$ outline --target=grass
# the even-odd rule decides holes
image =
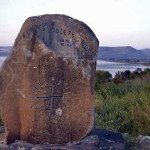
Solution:
[[[103,83],[99,84],[99,85],[96,91],[96,109],[97,113],[96,122],[97,127],[104,128],[115,131],[118,131],[123,133],[127,133],[133,136],[140,135],[138,134],[146,135],[150,135],[150,74],[149,74],[144,78],[142,79],[128,80],[121,84],[116,85],[112,82]]]

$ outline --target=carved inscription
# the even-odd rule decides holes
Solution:
[[[54,33],[58,35],[58,39],[57,37],[58,42],[61,46],[65,46],[70,47],[72,46],[72,38],[74,38],[75,36],[75,32],[69,30],[56,27],[54,22],[52,20],[51,22],[49,21],[47,22],[45,22],[42,24],[35,25],[31,27],[28,31],[24,32],[23,33],[23,38],[27,39],[32,37],[34,33],[39,32],[37,31],[44,32],[50,32]],[[71,40],[67,38],[68,36],[69,38],[70,36]]]
[[[58,42],[59,41],[61,46],[73,47],[72,46],[72,40],[62,38],[58,38]]]
[[[51,29],[54,33],[66,36],[70,36],[75,37],[75,32],[73,32],[69,30],[57,28],[56,27],[52,27]]]
[[[77,36],[75,32],[73,31],[61,28],[58,27],[55,22],[51,21],[46,21],[48,22],[44,22],[41,24],[33,25],[29,30],[23,33],[23,38],[27,39],[32,37],[33,35],[38,33],[39,32],[45,32],[45,34],[48,34],[49,31],[51,33],[48,35],[55,34],[54,38],[60,46],[65,47],[72,48],[70,47],[74,48],[75,42],[76,36]],[[78,55],[80,59],[87,59],[92,60],[96,55],[96,53],[91,50],[86,40],[82,39],[84,40],[79,41],[81,42],[80,44],[83,49],[84,50],[78,50]],[[44,69],[44,66],[43,67]]]
[[[60,112],[60,108],[57,108],[57,104],[58,102],[61,98],[65,98],[63,97],[65,96],[59,95],[54,94],[54,86],[53,84],[54,78],[52,78],[52,81],[50,85],[47,87],[50,87],[45,89],[47,90],[43,91],[43,95],[34,96],[30,96],[31,99],[42,100],[44,100],[44,103],[41,103],[37,102],[33,104],[32,104],[31,108],[33,109],[34,108],[40,108],[38,112],[37,112],[39,116],[47,114],[48,119],[49,119],[53,116],[51,115],[56,115],[60,117],[62,114],[62,109]],[[33,88],[35,89],[31,92],[33,93],[33,91],[34,91],[34,95],[35,93],[37,94],[40,89],[45,85],[48,84],[44,78],[41,82],[39,82],[32,87]]]
[[[33,94],[37,94],[40,89],[41,91],[41,88],[47,84],[46,79],[41,80],[43,81],[36,83],[38,84],[33,85],[31,93]]]
[[[78,50],[78,55],[80,59],[89,59],[90,60],[91,59],[92,60],[94,56],[95,58],[96,54],[97,53],[95,53],[91,50],[89,46],[85,40],[82,40],[81,43],[82,50]]]

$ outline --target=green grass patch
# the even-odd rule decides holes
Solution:
[[[150,77],[148,74],[147,76],[141,79],[128,80],[124,82],[121,84],[116,84],[112,82],[99,83],[99,86],[97,82],[96,93],[96,113],[97,111],[96,123],[97,127],[104,128],[124,133],[128,133],[132,135],[137,135],[141,134],[146,135],[150,135]]]

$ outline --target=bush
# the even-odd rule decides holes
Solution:
[[[95,86],[96,90],[98,90],[101,85],[101,83],[103,83],[110,82],[112,78],[112,75],[107,71],[96,71],[96,74],[97,78]]]

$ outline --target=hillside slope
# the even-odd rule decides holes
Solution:
[[[150,59],[150,49],[148,49],[138,50],[130,46],[120,47],[109,47],[101,46],[103,47],[99,47],[98,54],[98,59],[105,60],[122,60],[120,59],[125,60],[141,60]],[[12,47],[10,46],[6,46],[8,47],[0,47],[0,56],[7,56],[11,50]]]
[[[142,52],[144,52],[149,60],[150,58],[150,49],[143,49]]]
[[[117,60],[120,59],[128,59],[132,60],[130,59],[139,60],[146,59],[148,58],[146,54],[145,55],[144,51],[140,50],[138,50],[130,46],[125,46],[127,47],[99,47],[98,55],[98,59],[104,59],[102,60],[113,59]]]

